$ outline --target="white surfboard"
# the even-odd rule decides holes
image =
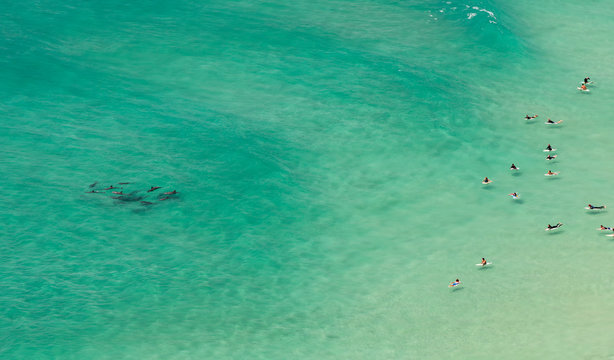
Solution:
[[[554,148],[550,150],[546,149],[542,150],[545,152],[552,152],[557,150],[558,149]]]
[[[483,265],[484,264],[478,263],[480,264],[474,264],[477,266],[485,266],[493,264],[491,262],[487,262],[487,263]]]
[[[482,181],[482,184],[489,184],[493,182],[494,181],[489,179],[489,181],[488,182]]]
[[[583,92],[590,92],[590,90],[588,89],[585,90],[580,87],[577,87],[577,89]]]
[[[517,167],[515,168],[510,168],[510,170],[515,171],[519,170],[521,169]]]
[[[614,234],[607,234],[606,236],[610,237],[614,237]]]
[[[559,175],[560,172],[554,172],[551,174],[547,174],[549,173],[543,174],[546,176],[552,176]]]

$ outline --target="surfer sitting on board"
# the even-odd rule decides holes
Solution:
[[[534,118],[538,117],[538,115],[534,115],[530,116],[527,114],[525,117],[526,120],[534,119]]]
[[[546,148],[547,151],[552,151],[553,149],[549,143]]]
[[[594,206],[590,204],[588,204],[587,207],[589,209],[604,209],[607,207],[605,206]]]
[[[454,287],[460,285],[460,280],[458,279],[457,278],[454,282],[450,283],[449,287]]]
[[[590,80],[590,77],[585,77],[584,80],[583,84],[588,84]]]
[[[487,260],[486,262],[485,258],[482,258],[481,265],[484,266],[487,264]]]
[[[516,166],[515,164],[512,164],[510,168],[510,170],[519,170]]]
[[[492,182],[493,181],[487,178],[489,177],[485,177],[483,181],[481,182],[484,184],[488,184]]]
[[[557,155],[547,155],[546,160],[550,160],[555,159]]]

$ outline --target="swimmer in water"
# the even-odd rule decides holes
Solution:
[[[558,156],[556,155],[547,155],[546,160],[552,160],[556,158]]]
[[[152,186],[147,192],[151,192],[161,188],[162,187],[156,186],[157,187]]]
[[[526,121],[527,120],[533,119],[538,117],[538,115],[529,116],[528,113],[525,117]]]
[[[492,182],[493,181],[487,178],[489,177],[485,177],[483,181],[481,182],[484,184],[488,184]]]
[[[121,182],[117,184],[122,185],[130,184],[130,182]]]
[[[99,193],[101,192],[94,190],[90,190],[92,191],[86,191],[86,193]]]
[[[170,199],[171,198],[167,196],[165,197],[158,199],[161,201],[162,201]]]
[[[454,282],[450,283],[449,287],[454,287],[460,285],[460,283],[461,283],[459,279],[456,279]]]
[[[510,168],[510,170],[519,170],[514,163],[513,163]]]

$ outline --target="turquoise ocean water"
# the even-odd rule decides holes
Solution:
[[[587,3],[544,1],[251,1],[163,1],[145,3],[28,0],[3,4],[0,22],[0,126],[2,183],[0,275],[0,358],[9,359],[614,359],[612,261],[614,241],[594,229],[614,225],[611,212],[586,213],[586,203],[614,205],[611,118],[614,5],[604,0]],[[121,191],[135,193],[124,202],[101,188],[128,181]],[[575,88],[586,74],[596,81],[588,95]],[[558,151],[557,161],[546,163],[542,149],[550,142]],[[543,231],[546,223],[566,223],[560,233]],[[465,285],[453,292],[446,285],[458,277]],[[546,118],[565,120],[558,128],[544,125]],[[180,193],[163,202],[158,195],[173,189]],[[495,264],[490,268],[476,268],[482,256]],[[543,177],[548,168],[562,173],[558,178]],[[526,113],[541,114],[536,121],[523,121]],[[513,161],[522,169],[513,176],[508,169]],[[495,181],[486,188],[479,183],[486,175]],[[506,195],[516,190],[522,199],[515,202]],[[94,182],[103,193],[86,193]],[[152,186],[163,186],[156,192],[144,192]]]

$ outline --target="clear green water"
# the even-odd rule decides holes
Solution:
[[[613,6],[608,1],[586,3],[475,1],[234,1],[164,1],[136,6],[117,1],[93,3],[46,1],[4,3],[0,25],[0,96],[3,187],[0,277],[0,354],[3,359],[449,359],[614,358],[611,303],[614,242],[595,230],[600,224],[614,225],[610,213],[587,214],[583,208],[588,202],[614,205],[611,124]],[[124,191],[144,190],[154,185],[181,192],[177,199],[160,202],[152,192],[147,199],[155,205],[114,201],[109,194],[86,194],[89,184],[98,181],[101,187],[127,181]],[[597,83],[589,95],[576,92],[577,83],[588,73]],[[559,149],[558,161],[548,164],[541,149],[548,143]],[[545,224],[565,222],[562,232],[545,233]],[[542,125],[547,117],[566,120],[558,129]],[[446,285],[459,276],[465,287],[453,292]],[[487,270],[474,267],[482,256],[495,264]],[[524,122],[525,113],[540,113],[539,122]],[[548,168],[562,173],[557,179],[542,176]],[[507,168],[514,161],[522,170],[514,177]],[[519,191],[523,201],[513,202],[506,194]],[[496,181],[486,188],[479,184],[484,175]]]

